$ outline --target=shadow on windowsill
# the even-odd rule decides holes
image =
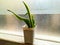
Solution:
[[[19,43],[8,41],[0,39],[0,45],[31,45],[33,44],[23,43]]]

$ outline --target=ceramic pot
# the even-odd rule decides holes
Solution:
[[[33,44],[33,40],[34,34],[34,30],[35,29],[31,28],[24,27],[23,29],[24,35],[24,39],[25,43],[28,43]]]

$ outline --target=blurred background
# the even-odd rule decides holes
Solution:
[[[58,36],[59,38],[60,30],[60,7],[59,3],[60,5],[60,0],[27,0],[29,1],[25,0],[24,1],[26,2],[30,8],[31,13],[35,16],[36,24],[37,25],[35,29],[35,34],[40,34],[38,35],[42,34],[45,35]],[[18,31],[23,32],[22,26],[25,24],[24,22],[20,21],[17,19],[16,18],[16,17],[11,14],[11,13],[6,10],[9,9],[13,11],[17,14],[24,17],[24,15],[26,12],[26,10],[22,2],[23,0],[0,0],[0,30],[3,30],[8,31],[6,30],[13,31]]]

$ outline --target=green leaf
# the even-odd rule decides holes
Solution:
[[[33,15],[32,16],[32,24],[34,28],[35,26],[35,21]]]
[[[23,20],[25,19],[21,17],[14,13],[13,11],[9,10],[8,11],[14,14],[18,19]]]
[[[23,1],[23,3],[27,11],[28,15],[30,21],[30,27],[32,27],[32,23],[31,22],[32,22],[31,18],[30,11],[26,3]]]
[[[31,22],[29,20],[21,17],[14,13],[13,11],[9,10],[8,11],[14,14],[19,20],[23,20],[27,25],[29,28],[30,26],[29,22]]]

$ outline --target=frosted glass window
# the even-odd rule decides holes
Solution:
[[[31,13],[38,14],[55,14],[58,13],[56,14],[60,13],[60,0],[24,0],[29,6],[31,11]],[[9,14],[7,11],[7,9],[10,9],[14,11],[19,14],[25,13],[25,11],[26,11],[24,6],[22,2],[23,0],[0,0],[0,14]]]
[[[35,17],[36,21],[37,27],[36,26],[35,34],[41,35],[48,35],[49,36],[60,37],[59,35],[60,33],[60,0],[24,0],[29,6],[30,8],[31,13],[34,14],[35,14],[36,19]],[[12,16],[11,13],[6,10],[9,9],[15,12],[21,16],[25,16],[24,15],[26,12],[26,10],[22,2],[23,0],[0,0],[0,31],[2,30],[11,31],[15,32],[13,31],[17,32],[16,31],[18,32],[22,32],[23,34],[23,30],[22,27],[25,23],[20,21],[15,18],[17,17]],[[59,38],[58,41],[60,41]],[[38,38],[40,38],[39,36]],[[36,36],[37,35],[35,35],[35,36]],[[44,36],[44,38],[45,38],[45,37]],[[49,37],[49,39],[50,39],[50,38]]]

